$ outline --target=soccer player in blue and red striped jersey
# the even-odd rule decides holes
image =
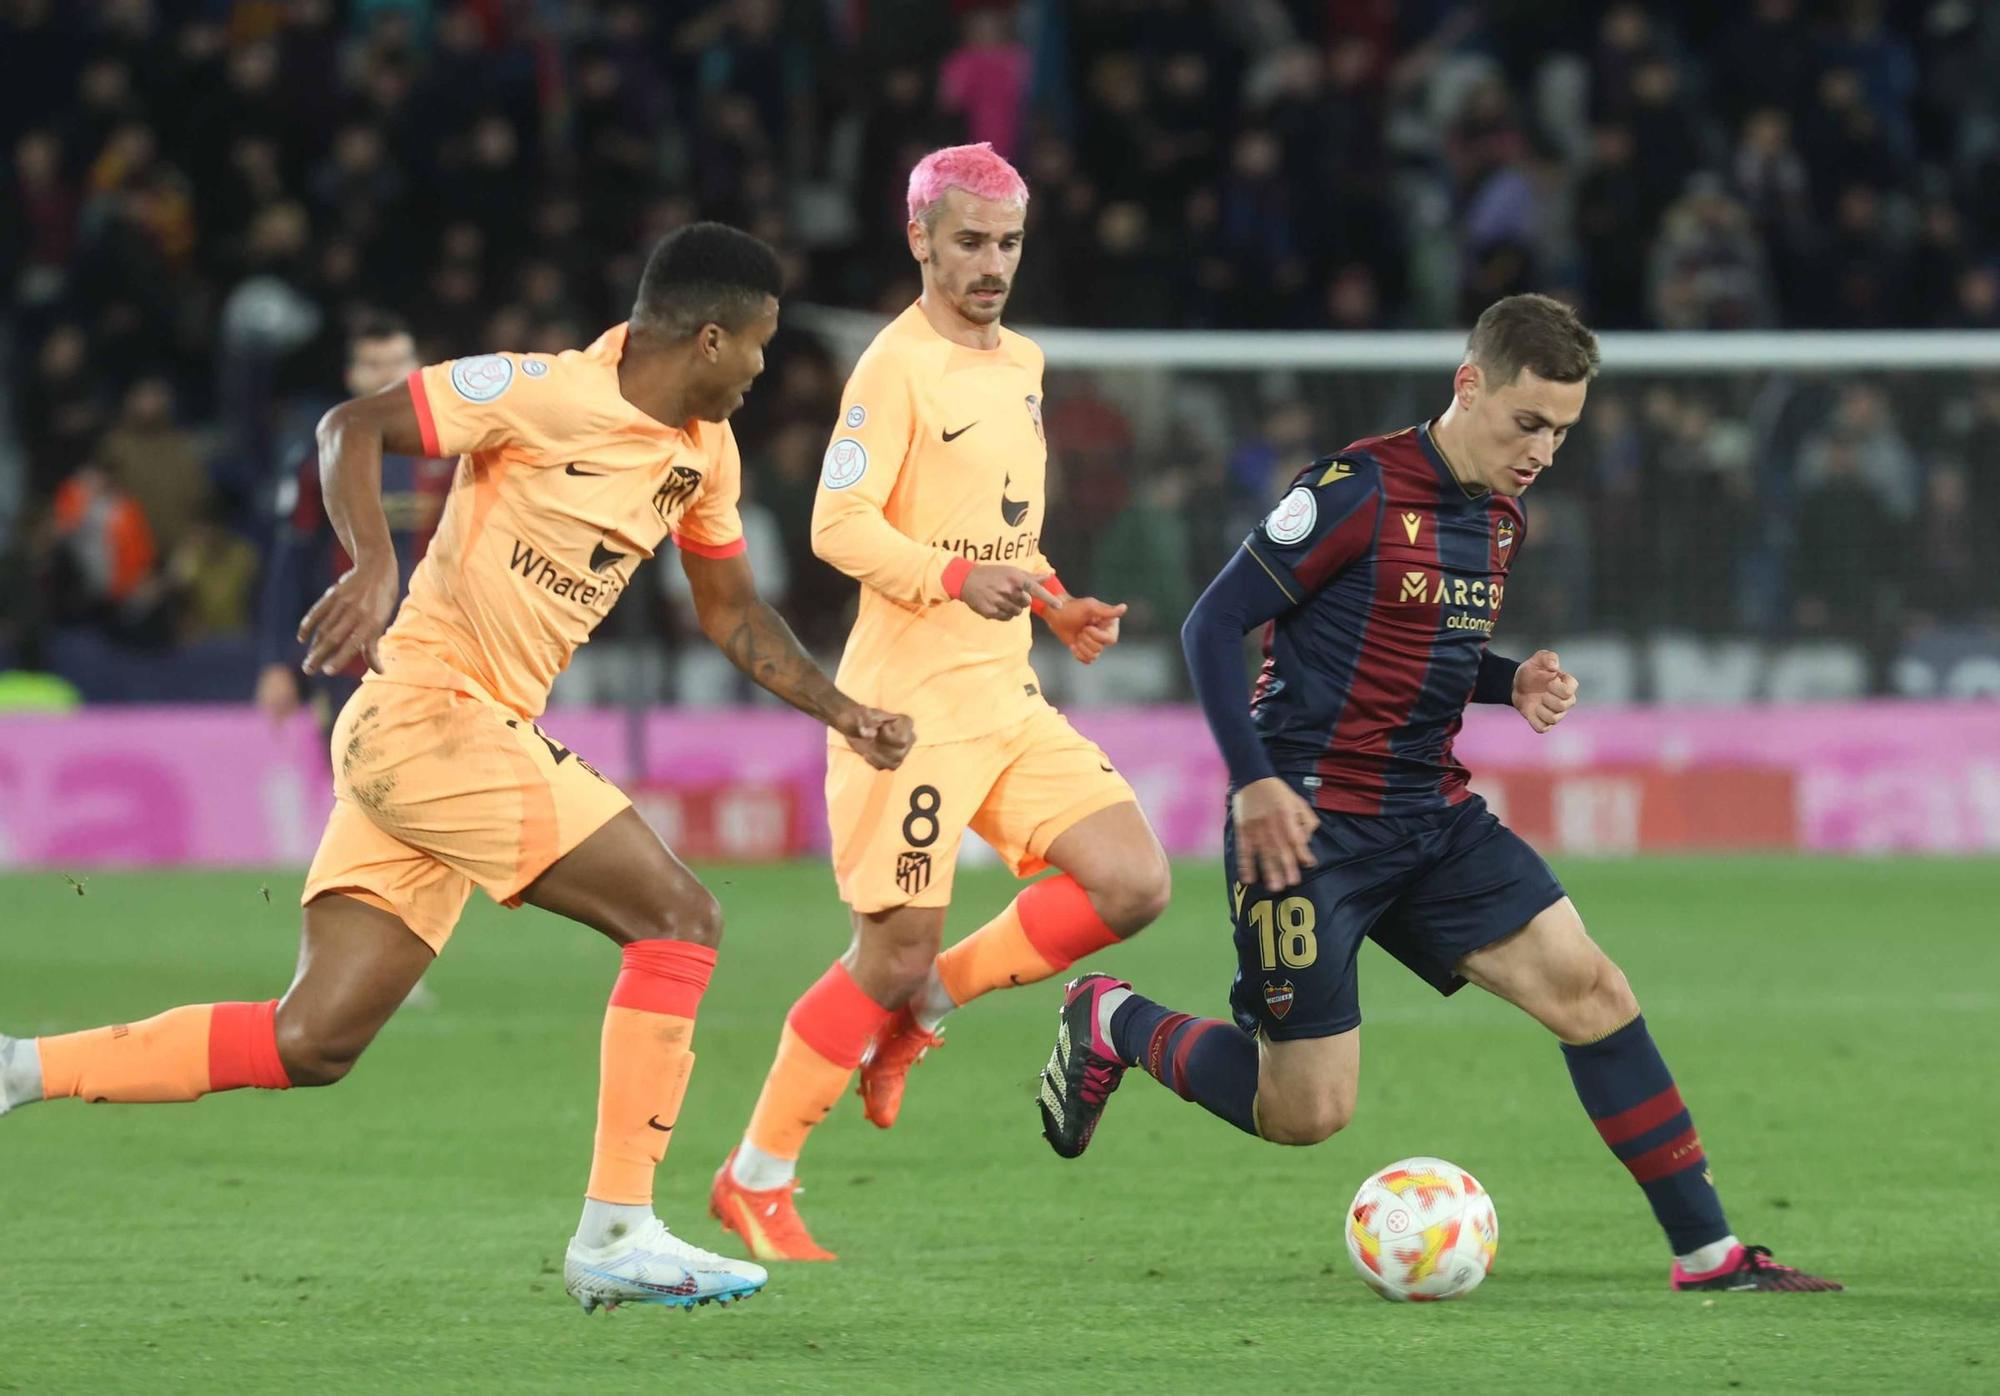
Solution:
[[[1041,1077],[1042,1130],[1059,1155],[1080,1155],[1127,1066],[1135,1066],[1244,1131],[1281,1144],[1317,1144],[1344,1127],[1354,1110],[1359,1074],[1358,946],[1369,937],[1445,995],[1471,982],[1522,1008],[1557,1036],[1578,1095],[1603,1139],[1641,1187],[1672,1249],[1674,1290],[1838,1290],[1738,1242],[1724,1216],[1697,1133],[1624,975],[1591,939],[1552,870],[1473,793],[1451,747],[1468,702],[1511,703],[1539,733],[1562,720],[1578,688],[1549,650],[1517,663],[1486,647],[1527,532],[1521,499],[1577,421],[1599,360],[1595,339],[1566,305],[1531,294],[1496,302],[1475,325],[1445,413],[1427,424],[1359,441],[1305,469],[1196,604],[1182,631],[1196,690],[1231,775],[1225,849],[1238,967],[1231,994],[1234,1023],[1172,1011],[1106,975],[1084,975],[1067,986],[1056,1050]],[[1253,693],[1245,693],[1241,638],[1262,625],[1265,660]]]
[[[339,675],[302,675],[299,668],[307,649],[296,638],[298,619],[352,566],[323,503],[317,451],[308,450],[277,494],[274,537],[267,563],[258,627],[260,670],[255,693],[256,705],[276,723],[292,716],[304,696],[312,705],[323,732],[358,686],[368,666],[358,658]],[[407,582],[428,548],[456,474],[457,458],[383,454],[381,498],[400,575]],[[348,330],[345,385],[351,397],[364,397],[406,380],[419,366],[413,337],[400,318],[372,313],[357,318]]]

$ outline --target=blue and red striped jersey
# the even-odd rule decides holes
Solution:
[[[298,664],[305,652],[295,639],[296,626],[320,595],[352,565],[325,511],[316,455],[308,452],[275,499],[276,526],[269,555],[259,619],[259,662]],[[433,458],[384,454],[382,461],[382,499],[404,589],[428,547],[459,465],[456,457]],[[348,672],[356,678],[365,671],[365,661],[356,660]]]
[[[1277,772],[1304,779],[1317,808],[1344,813],[1397,815],[1439,811],[1467,799],[1467,771],[1451,753],[1504,595],[1506,576],[1524,541],[1525,517],[1518,500],[1487,492],[1469,496],[1438,453],[1426,425],[1356,442],[1308,467],[1247,540],[1246,548],[1293,604],[1264,628],[1264,660],[1252,699],[1253,721]]]

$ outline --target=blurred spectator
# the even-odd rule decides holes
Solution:
[[[1187,476],[1177,468],[1166,468],[1141,481],[1130,503],[1112,519],[1095,546],[1092,564],[1092,586],[1096,594],[1130,606],[1124,623],[1140,634],[1169,635],[1176,633],[1195,597],[1190,520],[1186,509],[1189,493]]]
[[[151,376],[137,381],[127,393],[119,413],[97,450],[97,462],[123,497],[138,505],[160,557],[170,557],[209,507],[211,489],[206,463],[194,434],[174,422],[174,391],[163,377]]]
[[[1593,324],[1606,329],[1636,328],[1649,323],[1646,307],[1646,227],[1641,221],[1638,180],[1630,131],[1622,125],[1599,126],[1592,135],[1591,157],[1578,187],[1576,199],[1576,232],[1584,262],[1585,312]]]
[[[1851,475],[1862,487],[1873,492],[1877,506],[1897,524],[1908,523],[1916,509],[1920,483],[1920,465],[1893,418],[1885,391],[1871,382],[1852,382],[1842,388],[1834,415],[1825,432],[1807,444],[1801,456],[1800,485],[1807,490],[1836,475],[1834,456],[1841,456],[1843,468],[1851,463]]]
[[[1807,166],[1793,145],[1791,115],[1782,107],[1766,106],[1753,110],[1744,122],[1733,165],[1734,186],[1768,251],[1779,303],[1794,321],[1808,314],[1809,299],[1817,293],[1807,262],[1814,247],[1816,221]]]
[[[87,624],[115,637],[139,640],[161,638],[157,627],[163,595],[157,572],[159,553],[142,509],[101,470],[93,466],[76,471],[56,492],[42,559],[42,591],[48,602],[48,619],[57,624]]]
[[[1994,576],[1995,549],[1984,540],[1987,530],[1975,512],[1967,470],[1955,461],[1935,464],[1927,480],[1922,508],[1921,543],[1909,551],[1909,607],[1913,623],[1959,623],[2000,608],[2000,584]]]
[[[1667,562],[1662,571],[1666,605],[1660,619],[1664,624],[1705,633],[1725,632],[1739,628],[1735,598],[1748,550],[1766,526],[1759,513],[1752,468],[1753,434],[1744,422],[1717,414],[1709,402],[1698,393],[1675,394],[1668,421],[1662,423],[1649,486],[1655,505],[1651,524],[1658,556]]]
[[[1239,533],[1264,514],[1288,482],[1317,455],[1345,443],[1316,441],[1312,411],[1303,401],[1284,401],[1272,407],[1232,453],[1227,465],[1227,482],[1233,508],[1230,532]]]
[[[0,268],[11,273],[3,290],[23,304],[40,304],[53,300],[61,291],[75,250],[80,199],[78,191],[62,170],[62,144],[53,132],[43,129],[26,131],[14,145],[11,181],[0,204]]]
[[[171,596],[177,640],[189,644],[248,636],[252,621],[252,601],[259,565],[257,549],[213,515],[197,520],[186,532],[168,560],[165,577]]]
[[[1760,327],[1770,323],[1773,299],[1762,245],[1745,207],[1722,192],[1718,184],[1707,176],[1667,211],[1662,231],[1654,249],[1649,291],[1656,324],[1678,330],[1722,330]]]
[[[1801,0],[1752,0],[1743,14],[1720,31],[1710,48],[1711,91],[1728,119],[1741,119],[1754,105],[1785,113],[1800,111],[1810,95],[1815,64],[1808,26],[1802,13]]]
[[[103,423],[102,383],[91,371],[89,341],[80,325],[65,321],[54,326],[42,342],[31,371],[15,397],[15,413],[28,461],[28,486],[31,497],[46,498],[66,476],[80,466],[93,445]]]
[[[938,100],[942,110],[962,117],[967,141],[991,143],[998,152],[1012,160],[1018,153],[1031,61],[1029,50],[1013,38],[1009,15],[995,8],[973,9],[963,17],[963,43],[944,60],[938,72]]]
[[[1843,436],[1824,441],[1816,473],[1800,497],[1792,578],[1798,627],[1808,633],[1867,638],[1872,634],[1879,609],[1891,601],[1889,581],[1879,569],[1862,565],[1856,551],[1865,545],[1871,556],[1900,556],[1901,522],[1884,513],[1881,493],[1864,478],[1864,455],[1854,439]]]
[[[1884,328],[1908,322],[1909,288],[1905,279],[1902,245],[1887,225],[1880,193],[1866,184],[1854,183],[1841,188],[1836,205],[1834,226],[1822,275],[1829,297],[1829,323],[1838,328]]]

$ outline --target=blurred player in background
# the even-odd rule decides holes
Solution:
[[[1317,1144],[1346,1125],[1358,1098],[1360,1016],[1355,956],[1369,937],[1445,995],[1470,982],[1520,1007],[1558,1036],[1577,1092],[1600,1134],[1641,1187],[1672,1247],[1674,1290],[1838,1290],[1739,1243],[1725,1219],[1697,1133],[1624,975],[1591,939],[1552,870],[1473,793],[1451,747],[1469,701],[1513,704],[1538,733],[1560,721],[1576,700],[1577,684],[1548,650],[1518,662],[1490,653],[1487,645],[1526,532],[1520,496],[1546,468],[1579,416],[1599,359],[1595,339],[1568,307],[1529,294],[1497,302],[1479,318],[1453,381],[1453,403],[1432,423],[1357,442],[1307,468],[1198,601],[1182,632],[1194,685],[1231,776],[1225,856],[1238,960],[1230,1023],[1171,1011],[1104,974],[1071,981],[1039,1097],[1045,1137],[1064,1158],[1082,1153],[1126,1067],[1135,1066],[1244,1131],[1283,1144]],[[1242,637],[1264,625],[1264,668],[1253,695],[1245,690]]]
[[[329,588],[300,625],[308,673],[335,674],[360,655],[371,669],[333,731],[337,803],[306,881],[299,973],[282,1001],[188,1006],[142,1022],[26,1041],[0,1037],[0,1111],[46,1097],[118,1102],[186,1101],[219,1090],[332,1084],[342,1079],[447,941],[475,884],[503,905],[533,904],[593,927],[622,948],[622,967],[604,1020],[597,1133],[584,1210],[565,1262],[566,1289],[586,1308],[632,1301],[685,1306],[755,1293],[766,1272],[681,1242],[652,1213],[653,1182],[688,1083],[694,1018],[714,965],[722,915],[715,900],[607,780],[537,726],[553,680],[627,587],[637,563],[674,537],[703,629],[758,684],[836,729],[865,764],[893,768],[913,740],[909,721],[850,700],[813,663],[754,587],[737,512],[740,458],[727,421],[760,371],[778,319],[779,261],[766,244],[721,224],[693,224],[666,237],[648,260],[631,317],[581,352],[483,355],[426,367],[393,389],[336,406],[319,426],[327,511],[354,566]],[[381,460],[387,454],[463,457],[436,536],[403,601],[391,529],[381,504]]]
[[[317,451],[306,453],[276,494],[275,523],[259,613],[258,642],[261,665],[254,696],[258,708],[276,724],[287,720],[306,699],[326,732],[367,669],[360,659],[339,675],[301,674],[305,650],[295,637],[299,618],[334,580],[353,567],[322,502]],[[412,578],[439,521],[456,469],[455,458],[385,454],[382,461],[382,501],[401,578]],[[351,397],[365,397],[404,380],[418,368],[414,339],[400,318],[370,313],[357,319],[348,330],[345,386]]]
[[[1065,595],[1040,549],[1047,456],[1042,427],[1042,352],[999,324],[1022,249],[1028,190],[1015,169],[985,144],[937,150],[914,168],[908,185],[908,247],[922,269],[922,298],[879,334],[855,367],[824,462],[812,527],[816,554],[864,584],[838,679],[866,702],[908,708],[921,741],[901,767],[886,773],[831,745],[826,785],[834,870],[854,935],[849,949],[790,1009],[775,1058],[743,1141],[715,1176],[711,1210],[762,1259],[832,1260],[808,1233],[793,1204],[795,1166],[809,1132],[835,1105],[858,1065],[866,1117],[885,1130],[895,1122],[909,1068],[934,1045],[944,1016],[988,991],[1044,979],[1151,923],[1169,899],[1169,865],[1126,780],[1044,699],[1029,660],[1032,609],[1085,664],[1115,642],[1122,607]],[[1024,879],[1053,865],[1060,875],[1030,884],[998,917],[940,955],[959,844],[969,826]]]

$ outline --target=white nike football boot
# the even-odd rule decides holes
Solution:
[[[689,1309],[712,1302],[725,1305],[760,1291],[768,1281],[768,1272],[757,1264],[721,1256],[675,1237],[656,1217],[644,1227],[603,1247],[585,1247],[572,1238],[565,1259],[565,1290],[588,1314],[600,1307],[611,1309],[622,1303],[649,1303]]]
[[[43,1087],[38,1050],[33,1039],[16,1039],[0,1033],[0,1116],[17,1107],[41,1100]]]

